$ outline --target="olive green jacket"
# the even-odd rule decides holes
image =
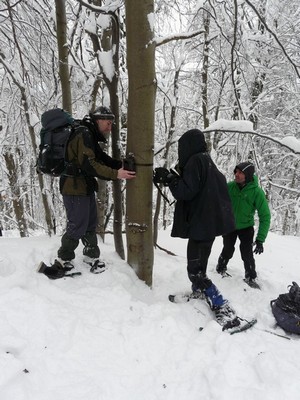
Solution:
[[[258,178],[254,175],[253,181],[249,182],[241,189],[238,184],[234,181],[228,183],[229,194],[231,199],[235,220],[237,230],[253,226],[255,223],[254,218],[256,210],[258,214],[259,224],[256,240],[264,242],[267,236],[269,229],[271,216],[267,200],[263,191],[258,184]]]
[[[60,179],[60,190],[63,195],[89,195],[99,189],[95,177],[107,180],[117,180],[118,171],[122,166],[122,162],[114,159],[109,156],[102,150],[97,141],[99,138],[93,124],[83,120],[84,124],[76,128],[75,132],[70,139],[67,148],[67,161],[70,163],[65,172]]]

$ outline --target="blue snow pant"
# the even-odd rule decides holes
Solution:
[[[202,241],[190,239],[189,238],[187,248],[187,262],[188,260],[187,268],[188,276],[192,284],[193,291],[198,289],[203,290],[208,288],[212,285],[212,281],[207,277],[206,273],[208,261],[213,243],[214,239],[206,241]]]
[[[100,250],[97,243],[96,227],[97,223],[97,211],[95,195],[94,193],[87,196],[63,195],[63,200],[67,216],[67,226],[66,231],[61,240],[61,246],[58,251],[58,257],[65,261],[69,261],[75,259],[75,250],[79,244],[79,240],[81,240],[84,246],[83,250],[83,254],[92,258],[99,258],[100,254]]]

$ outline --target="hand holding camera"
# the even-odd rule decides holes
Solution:
[[[133,154],[134,153],[129,153],[126,158],[123,159],[123,169],[128,171],[132,171],[136,172],[136,167],[135,158]]]
[[[162,184],[165,186],[169,186],[171,182],[173,182],[175,178],[176,180],[176,175],[175,175],[166,168],[162,167],[158,167],[157,169],[156,167],[153,173],[153,183],[156,184]]]

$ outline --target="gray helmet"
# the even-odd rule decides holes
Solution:
[[[109,108],[104,106],[100,106],[95,109],[94,112],[90,113],[90,117],[94,120],[100,120],[98,119],[107,120],[114,120],[115,118],[114,114],[113,114]]]

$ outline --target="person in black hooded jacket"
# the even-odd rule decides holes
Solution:
[[[197,129],[192,129],[183,134],[178,143],[178,164],[176,168],[179,176],[167,170],[163,173],[162,168],[158,169],[159,175],[164,178],[154,177],[154,182],[168,185],[176,201],[171,237],[188,238],[187,253],[187,272],[192,285],[193,294],[202,293],[209,299],[213,310],[219,310],[225,306],[227,302],[206,274],[208,261],[212,246],[216,236],[223,235],[235,230],[234,217],[225,177],[217,168],[207,151],[207,145],[203,133]]]

